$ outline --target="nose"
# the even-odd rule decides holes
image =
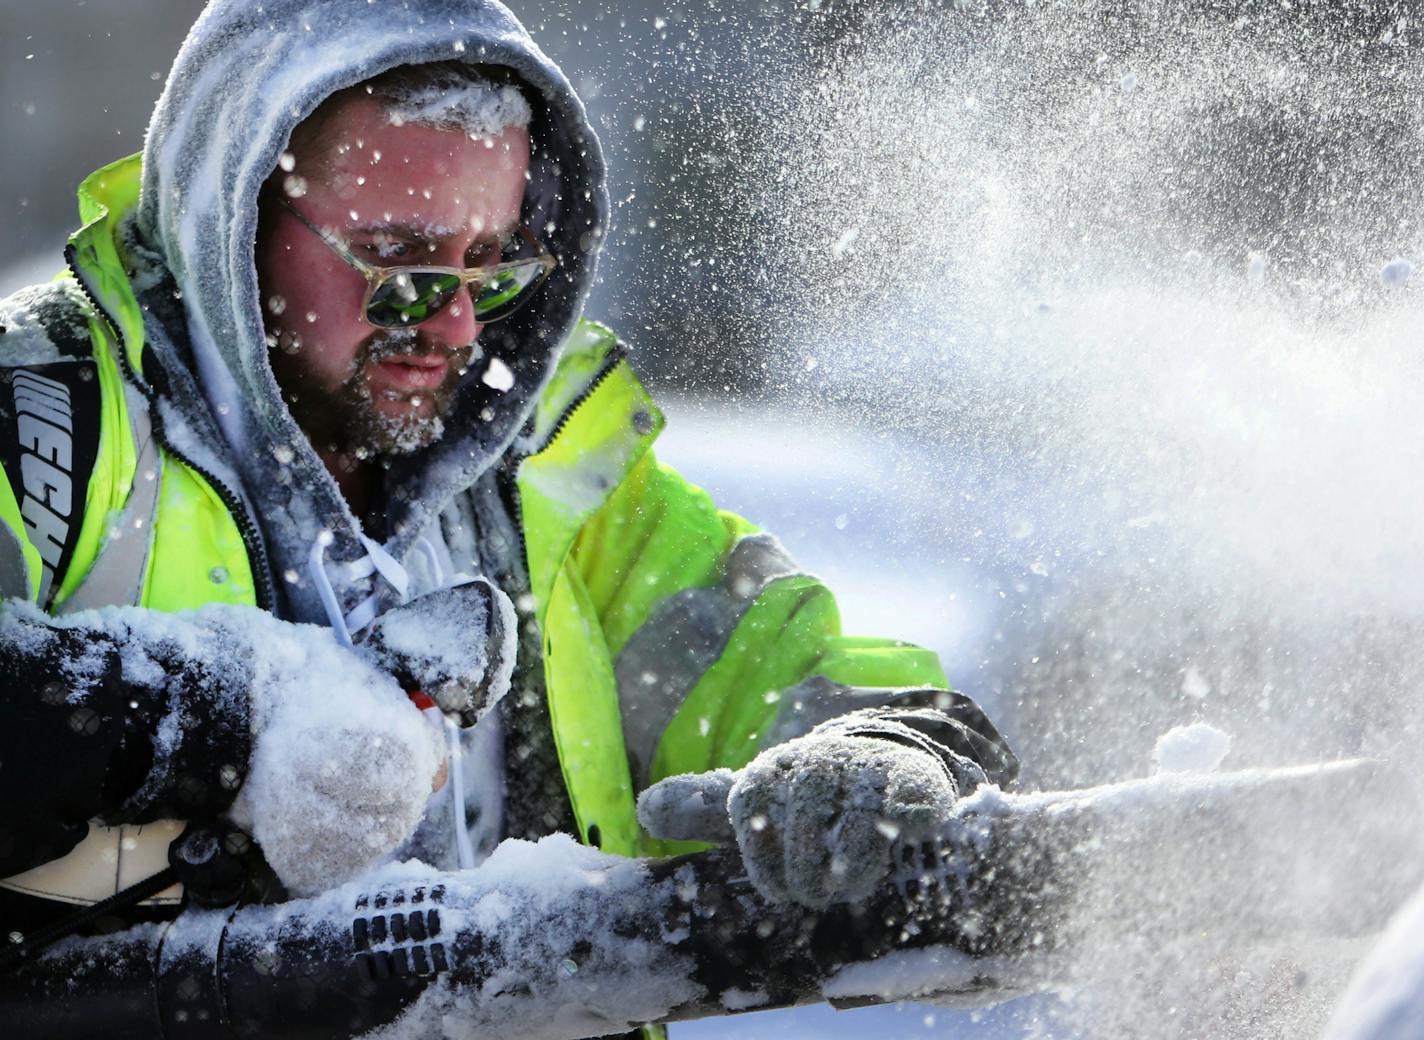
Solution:
[[[442,346],[457,353],[475,342],[484,326],[475,320],[473,304],[469,287],[464,285],[454,297],[440,312],[418,327],[430,347]]]

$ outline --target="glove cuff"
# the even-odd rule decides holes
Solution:
[[[951,737],[958,737],[959,723],[931,709],[920,709],[910,712],[892,709],[865,709],[824,723],[813,730],[811,735],[835,735],[876,739],[927,754],[938,763],[961,797],[988,781],[990,777],[980,762],[958,750],[947,741],[936,739],[918,726],[908,724],[903,715],[926,716],[915,721],[934,723]]]

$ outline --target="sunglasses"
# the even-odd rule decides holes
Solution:
[[[410,328],[436,317],[468,284],[476,322],[486,324],[507,318],[526,303],[557,265],[555,257],[522,225],[517,228],[516,237],[503,251],[512,258],[491,266],[468,268],[417,265],[380,267],[362,261],[329,232],[314,224],[285,198],[280,203],[350,266],[360,272],[368,283],[362,307],[364,321],[381,329]]]

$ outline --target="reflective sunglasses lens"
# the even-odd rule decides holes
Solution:
[[[460,277],[448,272],[415,270],[402,272],[380,284],[372,294],[366,308],[366,319],[370,324],[383,328],[397,328],[420,323],[434,316],[454,298],[460,287]]]
[[[497,321],[513,313],[531,298],[546,274],[546,267],[538,260],[531,259],[509,266],[480,286],[474,300],[474,312],[476,320],[483,323]]]

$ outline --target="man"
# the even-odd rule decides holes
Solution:
[[[324,0],[213,0],[184,43],[153,117],[143,153],[99,170],[80,187],[82,227],[68,249],[70,276],[0,302],[1,339],[0,624],[0,874],[15,937],[121,891],[115,924],[173,915],[185,894],[162,869],[173,855],[189,899],[214,902],[320,892],[395,854],[467,866],[503,836],[536,837],[564,829],[619,855],[665,855],[692,839],[736,840],[753,880],[770,896],[816,906],[863,897],[884,877],[895,837],[928,829],[970,785],[1012,779],[1017,763],[973,702],[949,691],[935,655],[894,641],[843,636],[830,592],[796,568],[779,544],[655,461],[650,446],[664,422],[611,332],[579,317],[608,221],[602,153],[576,96],[507,10],[488,0],[355,4]],[[225,852],[195,871],[193,834],[221,836]],[[260,858],[245,853],[234,826],[255,838]]]

